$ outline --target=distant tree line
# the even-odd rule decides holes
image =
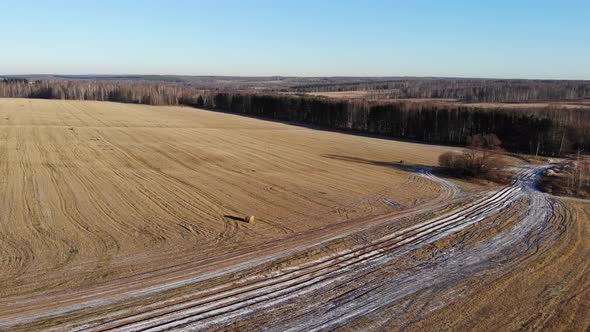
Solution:
[[[550,100],[555,101],[573,100],[586,98],[590,98],[590,81],[542,80],[512,80],[490,79],[459,79],[427,78],[421,79],[414,78],[405,80],[401,79],[377,82],[373,81],[336,84],[313,84],[296,86],[291,89],[298,92],[324,92],[370,90],[396,90],[395,98],[435,98],[456,99],[467,102],[525,102]]]
[[[478,134],[496,133],[506,150],[541,155],[558,155],[578,149],[590,150],[590,111],[583,109],[525,108],[511,109],[490,107],[486,108],[430,102],[409,102],[405,101],[383,102],[337,100],[317,97],[238,91],[197,90],[189,85],[127,82],[76,81],[71,80],[27,82],[29,81],[0,81],[0,97],[11,97],[107,101],[153,105],[180,105],[219,110],[328,128],[424,142],[455,145],[466,145],[468,137]]]
[[[6,79],[0,82],[0,97],[16,97],[50,99],[79,100],[89,100],[106,101],[152,105],[184,105],[199,106],[199,96],[203,95],[203,91],[186,86],[175,84],[166,84],[131,82],[72,80],[38,81],[32,82],[21,79]]]
[[[503,147],[511,152],[521,152],[539,155],[558,155],[579,148],[590,147],[590,114],[589,110],[573,109],[527,109],[483,108],[430,103],[380,102],[354,101],[280,95],[232,93],[216,93],[213,98],[213,108],[244,114],[323,127],[385,136],[409,140],[452,145],[466,145],[469,137],[478,134],[494,133],[504,142]]]

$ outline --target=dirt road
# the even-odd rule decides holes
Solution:
[[[0,321],[0,326],[35,326],[35,322],[63,322],[65,316],[72,323],[78,316],[79,322],[63,325],[57,329],[93,331],[117,330],[126,331],[198,330],[225,329],[229,326],[237,329],[298,330],[329,329],[360,324],[365,327],[385,325],[392,317],[386,316],[363,323],[357,320],[379,313],[403,311],[409,298],[437,300],[440,306],[453,299],[448,293],[469,278],[495,274],[509,268],[510,264],[526,256],[533,247],[542,252],[559,237],[559,225],[566,223],[569,217],[566,209],[548,196],[537,192],[531,184],[539,169],[524,169],[510,186],[485,194],[475,199],[461,199],[461,203],[447,211],[441,210],[440,215],[388,233],[374,240],[299,264],[292,264],[275,271],[266,271],[263,262],[277,260],[311,248],[298,246],[285,252],[251,260],[242,258],[239,265],[220,273],[193,275],[188,278],[171,274],[159,275],[159,284],[140,289],[106,287],[105,293],[76,296],[76,302],[64,301],[62,306],[53,304],[44,310],[35,310],[26,315]],[[405,218],[421,218],[428,213],[419,209],[407,215],[372,221],[364,230],[376,234]],[[182,288],[192,284],[196,292],[183,292],[154,301],[149,299],[159,293]],[[259,272],[236,280],[235,276],[253,268]],[[500,231],[487,234],[481,231],[495,227],[505,223]],[[232,274],[231,281],[215,283],[210,280],[222,280]],[[463,242],[461,246],[447,242],[449,238]],[[135,302],[142,303],[141,307],[121,305]],[[479,239],[466,246],[475,233]],[[323,240],[324,244],[335,240],[333,236]],[[352,236],[351,232],[340,236]]]
[[[491,190],[463,182],[460,186],[409,164],[430,166],[445,148],[328,133],[228,115],[182,108],[58,101],[0,100],[0,170],[5,174],[0,184],[3,211],[0,217],[0,331],[211,330],[288,330],[349,329],[438,330],[442,329],[476,330],[560,327],[586,329],[590,323],[590,209],[586,202],[561,200],[538,192],[532,184],[537,169],[522,167],[511,185]],[[260,213],[256,227],[233,220],[255,206]]]

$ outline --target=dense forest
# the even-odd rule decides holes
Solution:
[[[420,102],[394,101],[382,102],[335,100],[317,97],[241,91],[222,91],[197,89],[189,85],[127,82],[74,81],[70,80],[54,81],[29,81],[21,79],[7,79],[0,82],[0,97],[13,97],[109,101],[153,105],[182,105],[219,110],[327,128],[402,139],[453,145],[464,145],[468,137],[477,134],[495,133],[503,143],[503,147],[509,151],[543,155],[558,155],[580,149],[590,150],[590,111],[585,109],[551,108],[524,108],[512,109],[491,107],[487,108],[431,102]]]
[[[49,81],[41,80],[31,81],[24,79],[16,79],[12,78],[0,81],[0,97],[17,97],[51,99],[90,100],[107,101],[153,105],[174,105],[191,104],[193,97],[201,95],[202,91],[186,86],[174,84],[164,84],[133,82],[121,82],[77,80],[61,80]]]
[[[108,83],[145,84],[160,84],[182,86],[188,86],[193,89],[210,90],[255,90],[259,91],[300,93],[346,91],[372,91],[385,94],[391,98],[435,98],[454,99],[465,102],[512,102],[563,101],[590,98],[590,81],[558,80],[491,79],[457,78],[399,77],[283,77],[279,76],[263,77],[199,76],[118,75],[114,76],[100,76],[84,75],[74,76],[52,75],[29,75],[31,81],[41,81],[45,82],[66,81],[84,82],[92,84],[96,82]],[[19,79],[15,75],[9,79]]]
[[[527,80],[459,79],[433,78],[431,79],[400,79],[377,82],[373,81],[336,84],[321,84],[303,85],[292,88],[298,92],[319,92],[342,91],[373,90],[394,90],[396,98],[435,98],[456,99],[467,102],[525,102],[553,100],[572,100],[590,98],[590,81]]]
[[[339,101],[322,98],[299,97],[279,95],[232,93],[217,93],[213,100],[213,107],[231,112],[318,126],[425,142],[455,145],[465,145],[468,137],[477,134],[494,133],[501,139],[504,148],[510,151],[547,155],[556,155],[582,148],[590,148],[590,111],[578,109],[497,109],[493,108],[485,109],[473,107],[428,103],[386,102],[369,102]]]

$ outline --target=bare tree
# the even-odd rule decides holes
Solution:
[[[472,176],[479,177],[498,182],[505,182],[506,179],[504,174],[500,170],[505,167],[505,163],[499,154],[502,151],[500,147],[501,143],[497,136],[493,134],[478,134],[468,138],[469,145],[465,152],[461,153],[455,152],[448,152],[439,156],[439,165],[445,168],[453,174],[461,176]]]
[[[465,156],[468,162],[469,167],[480,172],[484,168],[490,168],[497,154],[502,151],[500,139],[494,134],[477,134],[469,137],[468,136],[467,143],[468,150],[465,152]]]

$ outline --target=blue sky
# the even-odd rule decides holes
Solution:
[[[203,1],[161,0],[71,0],[0,0],[0,74],[46,73],[73,74],[143,74],[230,75],[363,76],[435,76],[590,79],[590,1],[507,0],[483,1],[423,0],[385,1],[229,0]]]

